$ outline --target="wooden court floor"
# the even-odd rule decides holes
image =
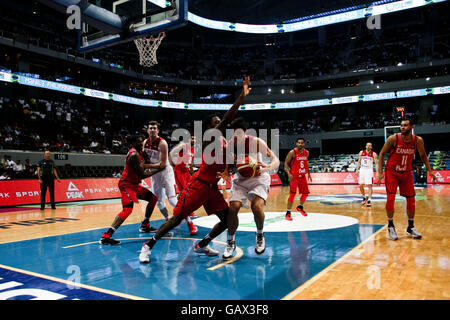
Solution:
[[[408,238],[405,232],[407,224],[406,203],[403,198],[397,196],[394,220],[399,237],[398,242],[387,239],[385,206],[385,190],[381,187],[375,188],[372,208],[361,207],[360,202],[359,190],[357,186],[310,186],[311,193],[305,205],[305,211],[346,216],[356,218],[359,224],[383,225],[383,227],[363,241],[336,261],[284,297],[286,300],[450,300],[450,185],[437,185],[426,188],[416,188],[416,211],[415,226],[423,235],[423,239],[415,240]],[[40,211],[38,206],[24,206],[6,210],[0,210],[0,244],[109,227],[114,218],[121,209],[120,202],[105,202],[107,203],[82,205],[68,204],[58,204],[57,209]],[[289,191],[287,187],[272,187],[265,211],[285,212]],[[143,216],[141,207],[137,206],[124,225],[139,223]],[[152,220],[162,219],[158,209],[155,209]],[[204,216],[205,212],[201,209],[195,213],[199,216]],[[251,212],[247,209],[242,209],[242,213]]]

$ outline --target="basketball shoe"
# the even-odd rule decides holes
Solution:
[[[264,233],[256,233],[256,241],[255,252],[258,254],[262,254],[265,250],[266,246],[265,245],[265,240]]]
[[[363,196],[363,201],[361,202],[361,206],[363,206],[367,203],[368,199],[368,196],[364,197]]]
[[[408,228],[406,231],[406,233],[412,237],[414,239],[421,239],[422,237],[422,236],[414,227],[412,228]]]
[[[191,221],[189,223],[188,221],[188,226],[190,233],[190,235],[195,235],[198,231],[198,229],[195,224]]]
[[[291,212],[286,212],[286,214],[285,219],[289,221],[292,221],[293,219],[291,215]]]
[[[142,263],[149,263],[149,258],[151,254],[151,250],[149,246],[146,244],[144,244],[141,249],[139,257],[139,261]]]
[[[390,239],[396,241],[394,240],[398,240],[398,237],[396,232],[395,227],[391,226],[393,227],[388,227],[388,235]]]
[[[236,242],[232,240],[228,240],[227,243],[227,245],[223,254],[223,259],[226,260],[231,258],[236,248]]]
[[[121,242],[112,238],[109,234],[105,233],[104,233],[99,241],[100,244],[105,245],[117,245],[121,243]]]
[[[208,256],[216,256],[220,253],[218,251],[214,250],[213,249],[208,246],[210,245],[208,245],[204,247],[200,247],[198,241],[195,245],[194,250],[194,252],[201,254],[202,253]]]
[[[307,215],[307,214],[303,208],[303,207],[304,206],[300,205],[296,207],[296,210],[302,214],[302,215],[306,217]]]
[[[145,224],[141,224],[141,226],[139,230],[142,233],[153,233],[157,232],[158,229],[151,227],[149,223]]]

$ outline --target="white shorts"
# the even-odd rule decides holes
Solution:
[[[165,196],[168,198],[176,197],[175,184],[176,184],[175,179],[174,172],[172,166],[168,165],[165,170],[162,171],[151,176],[151,190],[158,198],[158,202],[163,201]]]
[[[244,178],[237,173],[236,173],[232,180],[232,185],[231,189],[230,202],[235,201],[239,201],[244,203],[248,200],[252,201],[255,196],[259,196],[266,201],[268,197],[271,182],[271,178],[268,173],[264,173],[260,176],[249,178]]]
[[[371,170],[366,170],[362,169],[359,171],[359,175],[358,182],[360,185],[372,185],[373,183],[374,172]]]

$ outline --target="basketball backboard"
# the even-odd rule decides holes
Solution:
[[[388,137],[392,135],[397,133],[401,133],[400,129],[400,125],[397,125],[393,126],[385,126],[384,129],[384,133],[385,141],[386,141]],[[414,129],[413,127],[412,132],[414,135]]]
[[[112,34],[100,29],[94,27],[87,22],[83,22],[79,32],[78,47],[79,51],[87,51],[94,50],[129,41],[142,37],[157,34],[163,31],[168,31],[182,26],[187,23],[187,0],[105,0],[95,2],[100,4],[102,8],[120,17],[123,25],[123,32]]]

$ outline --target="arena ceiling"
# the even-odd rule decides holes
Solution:
[[[288,20],[329,11],[346,8],[363,4],[369,4],[374,2],[374,0],[228,0],[224,1],[214,0],[188,0],[188,5],[189,11],[203,17],[216,20],[255,24],[273,24]],[[112,3],[118,0],[89,0],[90,3],[100,5],[105,8],[112,7]]]
[[[254,24],[274,24],[301,17],[364,4],[369,4],[374,2],[374,0],[310,0],[306,1],[302,0],[232,0],[222,1],[200,0],[189,0],[189,11],[206,18],[217,20]]]

